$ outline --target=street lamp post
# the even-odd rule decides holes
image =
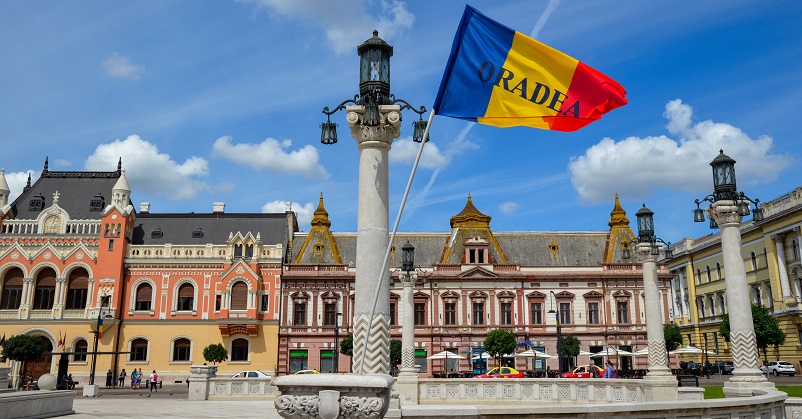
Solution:
[[[399,274],[403,284],[402,300],[403,308],[402,339],[402,350],[401,369],[398,378],[398,391],[402,403],[418,403],[418,371],[415,363],[414,332],[414,302],[413,297],[414,285],[417,278],[414,266],[414,248],[408,240],[402,247],[402,265],[401,269],[404,273]]]
[[[338,312],[335,318],[334,338],[333,357],[333,372],[336,373],[338,372],[339,350],[339,320],[343,314]]]
[[[400,137],[401,111],[407,108],[421,115],[426,112],[426,108],[415,109],[405,100],[396,98],[390,91],[390,58],[393,54],[393,48],[378,36],[378,31],[374,31],[373,36],[358,47],[357,52],[360,57],[359,92],[354,98],[345,100],[331,110],[327,107],[322,110],[328,120],[321,125],[321,143],[334,145],[337,141],[336,123],[331,122],[330,116],[340,110],[345,110],[351,134],[356,141],[360,154],[357,236],[354,315],[354,365],[360,374],[374,373],[389,374],[390,323],[389,319],[390,287],[387,263],[390,249],[389,224],[389,196],[388,157],[393,139]],[[413,139],[418,142],[423,141],[427,123],[420,118],[414,122]],[[377,249],[388,249],[383,254]]]
[[[111,296],[107,295],[101,297],[101,301],[98,310],[98,314],[95,325],[95,329],[90,332],[94,334],[94,349],[92,353],[92,361],[90,369],[89,385],[85,386],[83,390],[83,396],[95,396],[98,394],[99,386],[94,383],[96,369],[99,341],[104,327],[110,327],[116,319],[112,317],[107,318],[103,316],[103,310],[107,303],[110,303]],[[107,323],[103,323],[105,319]]]
[[[647,334],[648,358],[648,372],[644,378],[648,385],[644,386],[645,398],[651,401],[677,400],[677,382],[667,365],[668,361],[663,325],[662,307],[658,283],[656,261],[661,252],[662,244],[666,244],[665,257],[670,259],[673,255],[670,248],[670,244],[655,236],[654,229],[653,212],[644,205],[636,214],[638,230],[638,237],[635,241],[637,255],[642,264],[642,269],[644,288],[644,299]],[[625,245],[623,255],[626,260],[630,257],[630,253]]]
[[[556,302],[556,295],[553,290],[550,293],[553,299],[551,305],[551,309],[549,310],[549,314],[554,313],[555,315],[557,339],[556,343],[558,358],[559,368],[559,372],[561,373],[565,372],[564,363],[564,359],[563,355],[562,346],[561,325],[559,315],[559,308],[555,311],[554,307]]]
[[[741,252],[740,224],[743,217],[749,215],[751,203],[756,206],[751,212],[754,223],[763,220],[763,212],[757,199],[753,200],[737,190],[734,166],[736,162],[720,150],[720,154],[710,163],[713,173],[714,193],[696,201],[697,207],[693,212],[695,222],[704,222],[706,213],[710,220],[710,228],[720,228],[721,234],[722,257],[724,264],[728,312],[730,324],[730,340],[735,369],[731,378],[725,383],[723,391],[728,396],[750,396],[755,388],[771,388],[775,385],[767,381],[758,368],[759,362],[746,273]],[[703,210],[699,205],[704,201],[711,202],[710,206]]]

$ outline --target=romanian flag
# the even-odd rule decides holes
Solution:
[[[98,339],[102,338],[103,328],[103,319],[101,318],[98,319],[97,335]]]
[[[67,335],[65,330],[63,338],[61,342],[62,350],[65,350],[66,341]]]
[[[563,53],[488,18],[472,7],[467,5],[454,40],[446,69],[434,105],[435,114],[462,119],[499,127],[525,126],[549,130],[575,131],[600,118],[604,114],[627,103],[626,91],[620,84],[594,69]]]
[[[63,345],[64,340],[63,340],[61,331],[59,331],[59,340],[57,344],[57,347],[59,347]]]

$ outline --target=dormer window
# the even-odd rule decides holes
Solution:
[[[156,229],[151,232],[151,238],[155,238],[153,239],[159,238],[163,238],[163,232],[160,227],[161,226],[157,226]]]
[[[90,202],[90,211],[93,212],[98,212],[102,211],[105,205],[105,201],[102,195],[98,194],[94,196]]]
[[[44,196],[39,193],[32,198],[29,204],[29,211],[42,211],[44,208],[45,204],[45,200]]]
[[[203,238],[204,236],[203,230],[199,227],[197,227],[192,233],[192,238]]]

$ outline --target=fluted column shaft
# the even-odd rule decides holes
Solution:
[[[667,366],[668,361],[666,349],[660,298],[656,264],[656,256],[651,254],[652,243],[638,243],[637,248],[637,253],[642,263],[644,290],[644,299],[647,335],[649,353],[648,358],[649,368],[648,376],[670,376],[671,372]]]

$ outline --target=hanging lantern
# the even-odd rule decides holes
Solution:
[[[714,186],[714,198],[716,201],[721,200],[737,200],[738,198],[734,165],[737,162],[723,153],[721,149],[719,154],[710,164],[712,167]]]
[[[642,242],[651,242],[654,235],[653,215],[654,213],[650,210],[643,203],[643,207],[636,213],[638,229],[639,241]]]
[[[393,47],[388,44],[378,36],[378,30],[373,30],[373,37],[367,40],[362,44],[358,46],[357,51],[360,58],[360,95],[363,99],[372,94],[376,93],[379,100],[377,105],[383,105],[385,99],[389,98],[390,94],[390,58],[393,54]]]

